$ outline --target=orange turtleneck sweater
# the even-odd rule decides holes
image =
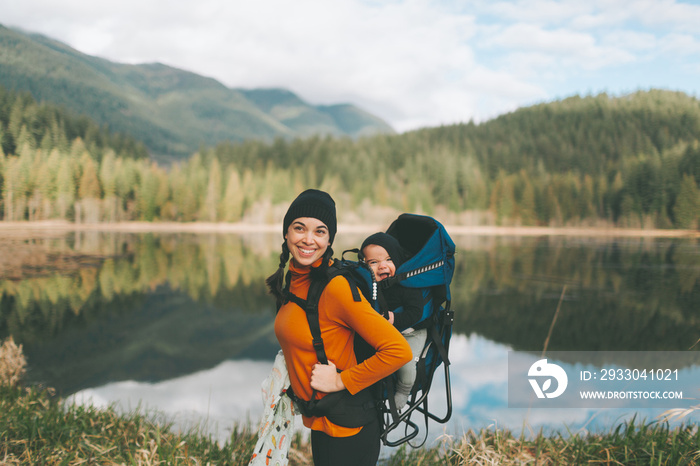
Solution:
[[[349,284],[344,277],[339,276],[332,279],[322,293],[319,303],[319,323],[327,357],[341,371],[341,378],[346,388],[354,394],[393,373],[412,359],[411,349],[403,336],[382,316],[374,310],[363,296],[361,302],[354,302]],[[275,319],[275,332],[284,354],[292,387],[296,395],[309,401],[313,393],[310,383],[312,367],[318,362],[306,316],[305,311],[293,302],[288,302],[281,307]],[[347,428],[335,425],[326,418],[304,417],[303,422],[306,427],[324,432],[332,437],[343,437],[357,434],[362,428]],[[291,260],[290,264],[291,276],[290,291],[300,298],[306,299],[311,281],[309,273],[312,267],[299,267]],[[358,365],[354,351],[354,335],[355,331],[375,349],[376,353]],[[312,266],[320,266],[320,260]]]

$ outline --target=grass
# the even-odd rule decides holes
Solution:
[[[26,364],[19,348],[9,339],[0,348],[0,465],[36,464],[59,465],[98,464],[107,465],[246,465],[256,441],[255,428],[235,426],[224,446],[197,430],[180,434],[170,429],[170,425],[155,421],[154,417],[139,413],[119,414],[112,408],[100,409],[88,406],[65,405],[48,389],[21,386],[20,381]],[[393,451],[390,457],[380,463],[386,466],[403,465],[549,465],[572,464],[633,465],[700,465],[700,435],[697,425],[691,424],[671,428],[668,421],[639,422],[633,419],[602,433],[545,435],[541,432],[528,438],[514,436],[509,430],[487,429],[466,432],[461,438],[444,436],[440,445],[431,448],[411,449],[404,446]],[[312,465],[309,443],[300,433],[293,440],[290,458],[290,465]]]
[[[244,429],[234,429],[228,442],[222,447],[210,438],[189,434],[180,434],[171,432],[168,425],[162,425],[152,421],[149,417],[136,413],[121,416],[111,409],[100,410],[92,407],[72,406],[66,408],[46,390],[4,386],[0,390],[0,410],[3,414],[0,420],[0,464],[121,464],[144,465],[171,464],[246,464],[255,443],[255,435]]]
[[[479,432],[469,432],[453,446],[453,452],[460,460],[449,464],[512,465],[532,464],[541,465],[582,464],[621,465],[696,465],[700,459],[699,443],[700,439],[697,426],[683,426],[671,429],[667,423],[652,422],[648,423],[631,421],[619,424],[609,432],[568,435],[545,436],[540,433],[531,439],[516,438],[507,430],[483,430]]]
[[[9,337],[0,347],[0,386],[14,386],[18,384],[26,372],[26,360],[23,355],[21,345],[17,346],[14,342],[13,338]]]

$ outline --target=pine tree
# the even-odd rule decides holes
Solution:
[[[96,163],[92,159],[86,152],[81,159],[82,173],[79,181],[78,194],[80,199],[97,199],[101,198],[101,189],[97,171]]]
[[[96,164],[91,157],[89,153],[85,152],[81,158],[82,172],[78,184],[78,194],[76,220],[84,221],[88,223],[95,223],[101,220],[101,188],[99,182]]]
[[[37,206],[38,210],[36,214],[38,220],[45,220],[51,218],[53,209],[53,203],[55,196],[55,176],[56,172],[52,171],[51,156],[46,159],[48,160],[43,160],[38,166],[36,170],[36,186],[32,197]]]
[[[514,185],[512,177],[502,172],[499,176],[495,183],[491,193],[490,208],[496,219],[498,224],[505,224],[512,220],[514,215],[516,204],[515,200]]]
[[[243,213],[245,194],[243,191],[241,179],[237,169],[235,166],[230,166],[228,179],[223,200],[222,216],[223,216],[222,220],[228,222],[237,222],[241,220]]]
[[[593,219],[596,217],[595,196],[594,180],[589,174],[585,174],[579,195],[579,207],[578,207],[581,219]]]
[[[17,219],[15,204],[18,189],[16,185],[19,176],[18,161],[16,157],[9,157],[4,160],[3,167],[3,202],[4,220],[13,221]]]
[[[108,149],[103,156],[100,165],[98,177],[103,193],[104,217],[106,221],[113,222],[117,220],[118,210],[118,201],[116,193],[116,176],[117,162],[116,155],[113,150]]]
[[[156,218],[158,211],[158,207],[156,199],[159,189],[159,179],[157,175],[155,166],[145,166],[141,165],[139,172],[139,183],[135,199],[138,210],[139,219],[147,221],[152,221]]]
[[[686,229],[697,229],[700,216],[700,190],[697,185],[695,177],[685,174],[682,179],[679,193],[674,206],[673,211],[676,227]]]
[[[118,200],[118,204],[117,215],[119,216],[118,220],[133,220],[135,207],[135,194],[139,178],[137,164],[133,159],[118,158],[115,163],[115,193]]]
[[[531,226],[537,224],[535,191],[533,186],[526,174],[521,172],[523,186],[521,195],[518,206],[519,206],[518,210],[520,218],[523,224]]]
[[[203,219],[210,222],[216,222],[219,218],[219,208],[221,200],[222,184],[221,167],[217,158],[214,158],[210,164],[206,195],[203,206],[203,213],[201,217]]]

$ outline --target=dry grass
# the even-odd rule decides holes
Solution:
[[[494,466],[526,465],[531,464],[543,465],[558,464],[547,455],[536,451],[528,442],[512,437],[509,432],[497,429],[489,430],[477,432],[470,430],[457,440],[448,436],[443,439],[443,449],[448,451],[451,458],[450,464],[459,465]]]
[[[21,345],[17,346],[11,336],[0,346],[0,386],[4,385],[12,387],[16,386],[25,374],[27,362],[23,354]]]
[[[100,409],[90,406],[66,405],[49,389],[21,386],[26,365],[21,346],[16,345],[11,337],[0,346],[0,465],[39,464],[51,465],[56,464],[76,465],[83,464],[152,466],[157,465],[246,465],[258,436],[251,428],[235,426],[227,442],[223,446],[210,437],[198,434],[197,430],[181,433],[171,430],[171,426],[158,421],[152,416],[139,413],[119,414],[113,408]],[[290,454],[292,465],[310,465],[310,446],[298,436],[294,437]]]
[[[0,348],[0,465],[39,464],[170,465],[246,465],[257,438],[253,429],[235,427],[228,441],[223,445],[195,433],[180,434],[142,414],[121,415],[110,409],[65,405],[48,390],[20,387],[26,364],[21,348],[9,337]],[[404,446],[392,452],[392,456],[381,462],[383,466],[482,465],[534,465],[589,464],[624,465],[669,464],[700,465],[700,433],[696,424],[670,428],[667,422],[638,423],[633,420],[601,434],[550,435],[536,434],[532,438],[516,437],[510,431],[496,428],[483,429],[477,432],[471,430],[458,439],[444,435],[441,447],[413,449]],[[310,442],[297,433],[290,448],[290,466],[312,465]],[[667,412],[669,416],[683,416],[698,408],[694,407],[686,412]]]

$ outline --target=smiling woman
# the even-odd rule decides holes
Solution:
[[[377,413],[364,409],[362,404],[354,404],[364,389],[394,372],[410,360],[412,351],[401,334],[362,297],[356,301],[346,279],[342,276],[328,277],[328,269],[332,262],[332,247],[337,227],[335,203],[327,193],[311,189],[300,194],[291,204],[283,222],[283,242],[278,270],[266,280],[271,293],[277,298],[278,312],[275,321],[275,333],[282,349],[294,398],[303,406],[332,394],[338,402],[333,402],[334,408],[346,401],[352,420],[334,418],[329,411],[302,411],[303,424],[312,430],[311,436],[314,464],[318,466],[329,465],[376,465],[380,450],[380,430]],[[322,338],[321,347],[310,329],[312,311],[306,302],[311,288],[322,289],[318,305],[315,330]],[[355,333],[359,335],[376,350],[375,354],[358,365],[354,351]],[[283,272],[291,254],[289,273]]]

